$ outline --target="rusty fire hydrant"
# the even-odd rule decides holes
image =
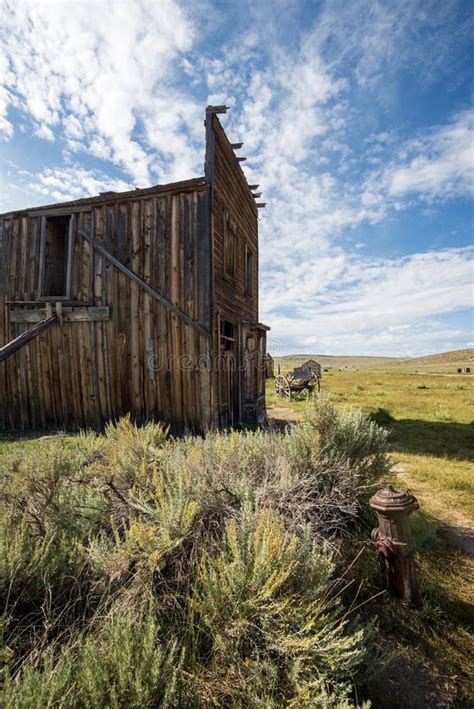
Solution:
[[[398,492],[391,485],[378,491],[369,501],[371,508],[375,510],[378,517],[379,527],[373,530],[372,537],[378,556],[386,571],[388,585],[397,597],[401,598],[406,605],[412,608],[420,608],[422,604],[417,582],[414,552],[414,541],[411,535],[409,517],[410,513],[419,508],[416,498],[409,492]]]

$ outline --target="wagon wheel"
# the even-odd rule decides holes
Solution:
[[[314,372],[309,386],[311,393],[312,393],[316,390],[319,394],[321,389],[320,384],[320,378]]]
[[[284,396],[290,398],[291,392],[290,385],[286,377],[282,375],[278,375],[275,381],[275,391],[277,395]]]

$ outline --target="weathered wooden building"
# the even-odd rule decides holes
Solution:
[[[217,117],[224,107],[208,107],[206,114],[206,148],[204,177],[123,193],[105,192],[95,197],[3,214],[0,224],[0,427],[18,429],[41,427],[99,427],[129,412],[137,421],[152,418],[195,429],[257,421],[264,413],[266,329],[258,320],[258,196],[248,184],[235,153]]]
[[[322,375],[322,368],[320,364],[313,359],[309,359],[301,365],[299,368],[304,371],[312,372],[320,379]]]

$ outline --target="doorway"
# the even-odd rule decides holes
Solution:
[[[238,370],[237,366],[238,358],[238,350],[237,325],[228,320],[219,318],[219,351],[218,364],[219,386],[219,412],[220,426],[224,427],[231,427],[238,424],[239,420],[239,405]]]

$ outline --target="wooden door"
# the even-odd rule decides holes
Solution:
[[[253,327],[242,327],[242,412],[244,421],[251,422],[255,422],[255,402],[257,398],[257,370],[258,344],[257,335]]]
[[[237,325],[227,320],[219,319],[219,349],[218,366],[219,388],[219,419],[221,427],[227,427],[237,425],[239,421],[239,399],[238,366],[237,368],[238,356]]]
[[[257,423],[264,419],[265,412],[265,366],[266,344],[266,331],[257,325],[242,327],[242,419],[249,423]]]

